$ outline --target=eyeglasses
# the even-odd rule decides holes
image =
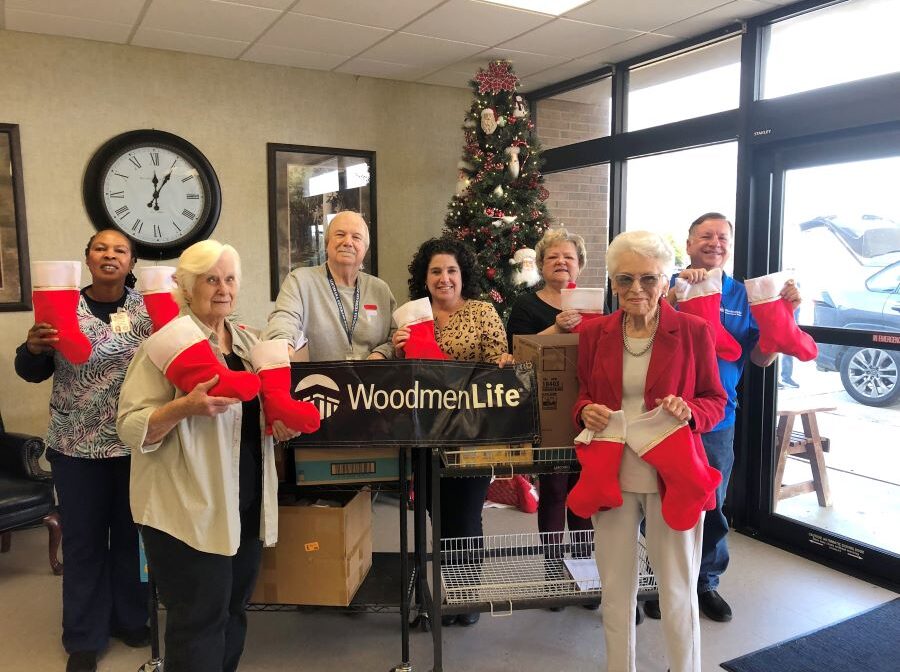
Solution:
[[[661,274],[646,274],[637,277],[625,274],[619,274],[612,277],[617,287],[627,290],[631,288],[636,279],[641,288],[646,291],[651,291],[656,288],[664,276]]]

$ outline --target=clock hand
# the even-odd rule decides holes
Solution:
[[[158,199],[159,192],[157,188],[158,180],[155,170],[154,169],[153,175],[152,182],[154,186],[153,196],[152,194],[151,200],[147,205],[148,208],[153,207]],[[158,204],[156,208],[158,211]]]

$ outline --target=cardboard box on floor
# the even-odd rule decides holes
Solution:
[[[555,335],[515,335],[513,339],[513,355],[517,362],[531,361],[534,365],[538,389],[541,442],[541,448],[573,446],[577,431],[573,423],[571,413],[578,396],[577,364],[578,360],[578,334],[559,334]]]
[[[323,493],[322,498],[339,502],[340,506],[283,505],[279,507],[279,537],[277,546],[264,549],[259,577],[251,599],[252,603],[340,606],[349,605],[372,565],[371,508],[371,496],[368,490],[354,493]]]

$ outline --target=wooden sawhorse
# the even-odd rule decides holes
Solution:
[[[818,499],[819,506],[826,507],[831,505],[831,498],[823,452],[827,451],[828,439],[822,437],[819,431],[816,414],[820,412],[834,411],[834,407],[778,411],[779,418],[776,433],[778,453],[773,490],[772,505],[774,510],[780,500],[815,491]],[[812,480],[789,485],[782,484],[787,459],[788,455],[800,455],[808,459],[812,473]],[[799,415],[803,429],[802,433],[793,431],[794,421]]]

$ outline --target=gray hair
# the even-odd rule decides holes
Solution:
[[[655,260],[661,264],[664,273],[668,276],[673,265],[675,256],[672,248],[659,234],[648,231],[628,231],[620,234],[609,244],[607,252],[607,264],[609,276],[613,276],[618,272],[621,255],[630,252]]]
[[[205,273],[215,265],[224,254],[229,254],[235,262],[235,271],[238,287],[241,280],[241,266],[240,257],[233,246],[209,239],[201,241],[190,246],[182,252],[174,275],[177,287],[172,292],[179,306],[183,307],[187,305],[186,293],[192,289],[198,277]]]
[[[566,242],[570,242],[575,246],[579,265],[579,270],[582,270],[586,264],[587,259],[586,246],[583,237],[577,234],[570,233],[563,227],[547,230],[542,238],[535,246],[536,258],[536,262],[538,270],[542,268],[546,251],[551,248]]]
[[[338,213],[331,220],[328,224],[325,230],[324,241],[327,246],[332,226],[340,220],[347,219],[356,219],[363,224],[364,237],[366,250],[368,250],[370,243],[370,235],[368,225],[363,217],[357,212],[350,210],[346,210]]]

